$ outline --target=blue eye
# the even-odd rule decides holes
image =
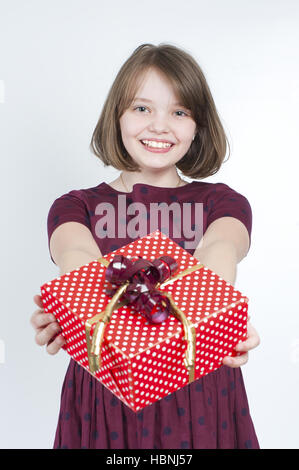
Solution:
[[[178,113],[183,113],[186,117],[187,115],[188,114],[183,111],[175,111]]]
[[[147,108],[143,106],[139,106],[133,109],[136,110],[141,108],[145,109]]]

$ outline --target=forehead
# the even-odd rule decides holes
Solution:
[[[132,98],[136,100],[138,98],[142,98],[146,100],[154,101],[157,100],[162,101],[178,101],[178,97],[175,89],[170,79],[161,72],[155,69],[149,69],[139,74],[139,76],[135,82],[134,92]]]

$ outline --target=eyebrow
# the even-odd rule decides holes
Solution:
[[[136,97],[133,101],[133,102],[138,101],[142,101],[150,103],[152,103],[152,101],[148,99],[140,97]],[[178,106],[176,105],[184,107],[187,109],[186,106],[185,106],[181,103],[177,102],[172,104],[175,106]]]

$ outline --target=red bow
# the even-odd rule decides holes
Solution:
[[[125,282],[129,281],[127,288],[119,300],[126,300],[130,305],[134,305],[143,316],[152,323],[161,323],[168,317],[171,312],[171,307],[169,299],[160,292],[155,286],[163,282],[174,274],[178,268],[178,264],[172,257],[165,255],[150,261],[141,257],[138,260],[134,261],[122,255],[115,255],[113,259],[107,267],[105,276],[107,281],[117,286],[114,288],[106,290],[107,295],[113,296],[121,285]]]

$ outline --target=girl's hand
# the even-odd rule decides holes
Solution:
[[[247,363],[248,359],[248,351],[256,347],[260,344],[260,339],[258,334],[254,327],[250,323],[248,319],[247,328],[247,340],[243,342],[238,343],[235,348],[236,351],[243,353],[239,356],[233,357],[228,356],[223,359],[223,364],[230,367],[234,368],[239,367]]]
[[[65,340],[62,335],[59,334],[61,329],[54,315],[50,314],[45,314],[44,311],[42,301],[40,295],[35,295],[33,299],[37,306],[41,307],[33,313],[30,319],[30,322],[36,332],[35,339],[36,343],[40,346],[47,345],[46,349],[49,354],[53,355],[57,353],[65,343]]]

